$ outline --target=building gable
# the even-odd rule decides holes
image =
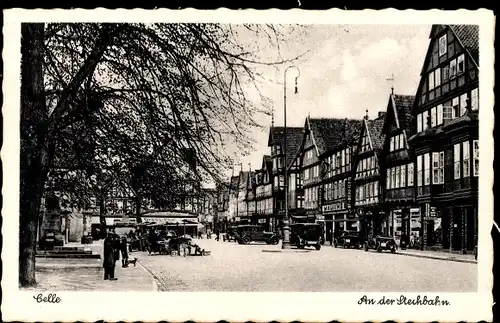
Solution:
[[[463,86],[469,82],[476,82],[478,79],[478,70],[477,59],[471,53],[478,53],[478,31],[477,26],[467,25],[433,25],[430,35],[429,45],[421,72],[421,77],[417,91],[417,100],[415,101],[418,106],[424,105],[437,99],[456,88]],[[465,38],[463,42],[459,37]]]

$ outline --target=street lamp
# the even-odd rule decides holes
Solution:
[[[300,70],[296,67],[292,65],[292,66],[287,67],[284,73],[284,145],[283,149],[284,161],[284,177],[285,199],[285,217],[283,225],[283,236],[282,249],[290,249],[290,221],[288,211],[288,166],[286,161],[287,139],[287,128],[286,105],[286,75],[288,70],[292,68],[296,69],[298,73],[295,79],[295,93],[298,93],[297,81],[300,74]]]

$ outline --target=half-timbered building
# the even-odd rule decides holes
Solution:
[[[380,161],[384,140],[384,135],[382,131],[385,117],[385,112],[379,112],[378,118],[370,120],[367,115],[363,121],[353,166],[355,170],[352,174],[354,197],[352,200],[354,210],[358,217],[359,229],[362,236],[367,236],[376,235],[382,233],[382,223],[386,222],[384,209],[381,200],[381,187],[380,183],[381,175],[381,165]]]
[[[479,151],[478,130],[479,90],[479,58],[478,25],[433,25],[429,38],[430,42],[421,73],[421,77],[413,109],[415,133],[409,140],[411,146],[415,149],[416,161],[415,167],[416,201],[421,210],[423,224],[422,229],[422,248],[457,250],[465,252],[474,248],[477,242],[478,204]]]
[[[382,172],[381,182],[383,182],[383,201],[385,210],[387,215],[387,222],[382,224],[382,232],[386,235],[394,236],[398,240],[402,235],[418,237],[420,234],[420,212],[415,203],[414,172],[414,155],[408,143],[408,138],[414,134],[412,109],[415,97],[410,95],[400,95],[391,93],[389,97],[385,119],[382,130],[385,140],[380,160]]]

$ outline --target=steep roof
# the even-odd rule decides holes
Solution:
[[[407,95],[391,94],[391,98],[393,101],[393,105],[395,116],[395,118],[397,121],[400,129],[405,130],[408,136],[411,136],[413,132],[413,126],[412,128],[413,121],[412,108],[415,100],[415,96],[411,95]]]
[[[352,119],[324,118],[308,118],[309,125],[315,140],[319,155],[335,150],[345,144],[352,143],[359,132],[362,124],[362,120]]]
[[[285,158],[287,167],[292,163],[296,154],[302,143],[303,135],[303,127],[287,127],[286,132],[286,154]],[[271,127],[268,142],[268,146],[271,146],[275,144],[279,144],[283,146],[285,136],[284,135],[284,127]]]
[[[381,150],[383,147],[385,136],[382,131],[384,123],[384,118],[376,118],[378,119],[370,120],[365,120],[366,128],[370,137],[372,145],[372,149],[376,152]]]
[[[456,36],[460,42],[470,54],[474,61],[477,66],[479,66],[479,25],[449,25],[450,28]]]

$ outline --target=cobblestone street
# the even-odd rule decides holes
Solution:
[[[365,252],[361,250],[343,249],[324,246],[320,251],[312,250],[306,253],[296,253],[262,252],[262,250],[279,250],[281,245],[271,246],[263,244],[240,245],[236,243],[202,239],[197,241],[200,246],[211,251],[211,255],[204,257],[174,257],[162,255],[149,255],[145,253],[139,254],[139,261],[158,279],[160,290],[166,291],[245,291],[254,292],[258,291],[335,292],[395,292],[399,291],[414,292],[474,292],[477,288],[477,264],[413,257],[387,253]]]

